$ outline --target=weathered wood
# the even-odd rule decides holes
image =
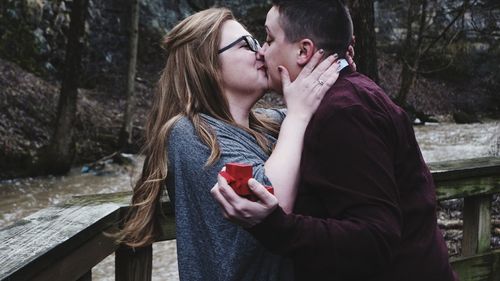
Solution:
[[[0,262],[0,280],[76,280],[104,258],[115,251],[118,247],[111,238],[103,234],[115,232],[127,209],[130,201],[130,192],[103,194],[74,197],[64,204],[48,208],[35,213],[19,221],[13,225],[0,230]],[[163,230],[162,240],[175,239],[174,220],[168,198],[164,198],[163,206],[165,216],[162,220]]]
[[[79,247],[45,269],[36,275],[30,278],[30,280],[37,281],[70,280],[79,280],[79,275],[85,277],[86,272],[90,271],[95,265],[114,252],[115,252],[118,246],[110,236],[105,233],[110,233],[115,232],[118,228],[112,227],[100,233],[88,241],[84,243]]]
[[[163,199],[162,201],[163,215],[160,219],[160,227],[161,225],[160,235],[157,239],[157,241],[163,241],[175,239],[176,235],[175,228],[175,219],[173,207],[169,201],[167,200],[169,199]]]
[[[436,192],[438,200],[443,200],[468,197],[478,195],[500,193],[500,157],[485,157],[472,159],[447,161],[430,163],[428,165],[430,169],[437,188]]]
[[[500,281],[500,250],[494,250],[494,251],[484,254],[477,255],[469,257],[452,258],[451,263],[455,271],[459,276],[459,280],[464,281]]]
[[[462,255],[469,256],[479,253],[483,253],[490,250],[491,227],[491,194],[496,193],[500,193],[500,157],[488,157],[482,158],[442,162],[429,164],[435,182],[437,187],[437,194],[438,200],[442,200],[454,198],[464,198],[464,209],[463,213],[464,221],[464,225],[462,247]]]
[[[483,157],[479,158],[460,160],[446,161],[427,163],[433,175],[434,181],[440,182],[447,180],[451,180],[464,179],[476,177],[493,176],[500,174],[500,157]]]
[[[491,203],[492,197],[487,195],[483,196],[467,197],[464,200],[464,208],[463,212],[464,222],[462,248],[462,256],[470,256],[479,253],[485,253],[490,249],[491,227]]]
[[[161,198],[162,206],[162,212],[160,218],[160,233],[158,238],[157,236],[156,242],[164,241],[168,240],[172,240],[176,238],[175,225],[175,216],[173,207],[168,196],[164,196]],[[120,217],[125,218],[128,211],[128,206],[121,209]]]
[[[65,204],[48,208],[35,213],[19,221],[12,225],[0,230],[0,261],[0,280],[29,280],[50,266],[55,264],[78,249],[82,245],[110,226],[119,219],[118,212],[119,208],[127,205],[130,197],[127,193],[118,194],[82,197],[75,197]]]
[[[491,194],[500,193],[500,173],[499,175],[480,177],[465,179],[458,180],[440,181],[435,181],[436,187],[436,194],[439,201],[443,200],[461,198],[469,197],[479,195],[486,195]]]
[[[152,278],[152,245],[142,248],[138,248],[134,249],[126,247],[121,247],[116,251],[115,262],[115,281],[150,281]]]
[[[444,220],[438,219],[438,226],[442,229],[462,229],[463,225],[463,221],[454,219],[455,220]]]
[[[462,229],[463,227],[463,220],[459,219],[444,220],[438,219],[438,225],[440,228],[447,229]],[[500,234],[500,224],[500,220],[495,219],[491,219],[491,226],[496,228],[491,233]]]
[[[76,281],[92,281],[92,271],[90,271],[92,270],[88,271],[81,277]]]

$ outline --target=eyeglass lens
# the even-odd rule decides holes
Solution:
[[[239,38],[225,47],[219,50],[218,53],[219,54],[223,52],[237,44],[239,42],[243,40],[244,40],[246,44],[253,52],[257,52],[260,47],[260,45],[258,41],[256,39],[249,35],[247,35]]]
[[[247,36],[246,35],[245,40],[252,51],[257,52],[260,47],[260,45],[258,41],[254,38],[250,36]]]

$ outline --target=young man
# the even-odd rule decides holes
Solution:
[[[359,280],[410,281],[424,280],[449,281],[457,279],[450,266],[445,242],[437,226],[435,188],[431,175],[421,155],[410,120],[402,109],[396,106],[378,86],[368,78],[347,68],[342,71],[338,80],[326,95],[309,124],[305,134],[298,193],[293,214],[287,214],[279,207],[276,199],[254,180],[249,181],[251,188],[260,198],[260,202],[252,202],[237,196],[221,176],[211,193],[221,206],[225,217],[245,227],[256,239],[273,252],[292,257],[297,280]],[[260,53],[265,58],[271,85],[275,90],[281,87],[279,67],[284,65],[293,81],[304,64],[320,48],[332,53],[344,54],[352,37],[352,22],[346,7],[340,0],[316,1],[309,0],[297,1],[275,0],[266,20],[267,40]]]

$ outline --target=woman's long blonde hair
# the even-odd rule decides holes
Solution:
[[[158,222],[161,214],[160,199],[163,193],[168,169],[166,144],[169,133],[175,122],[184,116],[191,120],[200,139],[212,150],[206,164],[213,165],[220,158],[220,149],[215,134],[209,125],[201,118],[200,113],[206,114],[233,125],[237,126],[230,113],[227,101],[222,93],[222,81],[218,53],[222,25],[225,21],[235,19],[230,10],[222,8],[211,8],[189,16],[178,24],[165,36],[163,43],[166,53],[166,64],[157,85],[152,108],[147,119],[145,141],[143,152],[146,156],[141,176],[135,185],[132,198],[132,204],[123,228],[118,236],[120,241],[132,247],[139,247],[148,245],[154,242],[160,230]],[[271,150],[267,139],[263,133],[267,133],[276,136],[279,128],[276,124],[250,112],[250,129],[245,129],[255,137],[259,145],[270,155]]]

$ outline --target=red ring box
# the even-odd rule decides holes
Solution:
[[[252,165],[248,164],[236,163],[225,163],[226,170],[218,173],[226,179],[228,183],[238,195],[246,198],[252,201],[258,201],[258,199],[252,192],[249,188],[248,184],[248,180],[252,177]],[[274,190],[272,186],[264,186],[271,194],[274,194]]]

